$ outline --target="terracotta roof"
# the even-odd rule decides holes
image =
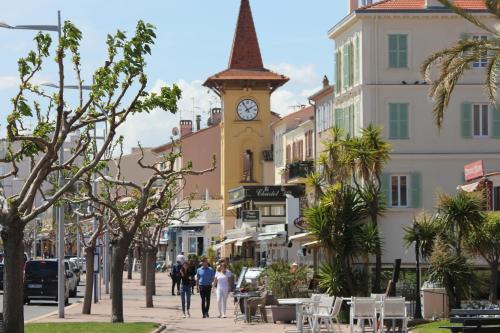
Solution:
[[[215,124],[201,129],[197,131],[194,131],[181,137],[179,141],[185,140],[193,136],[201,134],[209,130],[214,128],[219,127],[219,124]],[[151,151],[155,153],[162,153],[172,148],[174,143],[170,142],[153,148],[150,148]]]
[[[250,6],[249,0],[242,0],[237,24],[234,37],[232,49],[229,62],[229,69],[263,69],[263,63],[261,55],[257,36]]]
[[[227,69],[212,76],[207,79],[204,85],[217,91],[222,83],[226,81],[246,81],[269,82],[273,90],[286,83],[289,79],[285,76],[273,72],[264,68],[255,27],[249,2],[249,0],[241,0],[240,10],[232,47],[229,63]]]
[[[422,10],[426,9],[426,0],[383,0],[372,4],[358,8],[358,10]],[[464,9],[475,10],[482,10],[487,9],[485,5],[484,0],[454,0],[455,5]]]

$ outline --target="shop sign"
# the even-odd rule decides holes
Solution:
[[[464,169],[465,181],[470,181],[484,176],[484,169],[483,160],[479,160],[479,161],[474,162],[465,166]]]
[[[248,210],[246,211],[242,211],[242,222],[259,222],[260,218],[260,211],[256,210]]]

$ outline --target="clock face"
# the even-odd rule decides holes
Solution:
[[[257,104],[254,100],[248,99],[244,99],[238,104],[237,109],[238,116],[243,120],[248,121],[255,119],[258,113],[258,108]]]

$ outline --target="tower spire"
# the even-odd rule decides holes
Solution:
[[[241,0],[240,11],[234,37],[232,49],[229,62],[229,69],[260,70],[264,69],[257,36],[251,10],[249,0]]]

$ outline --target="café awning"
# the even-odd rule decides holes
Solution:
[[[248,241],[253,239],[253,236],[248,236],[241,238],[237,239],[235,245],[238,246],[242,246],[244,242]]]
[[[290,241],[296,241],[305,240],[312,237],[312,234],[309,232],[305,232],[307,233],[302,233],[291,236],[287,239]]]
[[[474,192],[478,190],[481,184],[481,181],[477,181],[479,182],[476,182],[469,184],[458,186],[458,189],[467,192]]]
[[[256,240],[261,241],[267,241],[275,239],[281,237],[282,235],[282,234],[277,232],[275,233],[267,233],[259,234],[258,239]]]
[[[228,211],[233,210],[235,210],[241,207],[243,205],[241,204],[237,204],[235,205],[229,206],[227,209]]]
[[[222,248],[223,246],[231,244],[237,241],[239,239],[228,239],[224,240],[224,241],[220,243],[215,245],[214,247],[216,250]]]
[[[319,247],[320,245],[320,241],[317,240],[315,241],[303,244],[302,246],[305,247]]]

